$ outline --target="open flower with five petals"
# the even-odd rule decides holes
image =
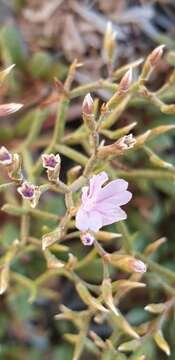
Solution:
[[[90,180],[89,186],[82,187],[82,203],[76,215],[76,226],[81,232],[90,231],[96,232],[102,227],[123,220],[127,218],[126,212],[119,207],[129,202],[132,196],[131,192],[127,191],[128,184],[125,180],[121,179],[117,179],[110,182],[106,185],[102,187],[108,180],[108,176],[106,172],[102,172],[97,175],[94,175]]]

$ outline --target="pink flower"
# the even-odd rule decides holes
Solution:
[[[108,179],[106,172],[102,172],[97,175],[94,175],[90,180],[90,185],[82,188],[82,203],[76,215],[76,226],[80,231],[84,232],[89,230],[95,232],[96,232],[103,226],[107,225],[123,220],[127,219],[127,214],[119,207],[129,202],[132,196],[132,194],[127,190],[128,184],[125,180],[121,179],[113,180],[103,187],[102,186]]]

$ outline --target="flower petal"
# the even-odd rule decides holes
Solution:
[[[89,190],[88,186],[84,186],[82,189],[82,202],[83,204],[86,203],[86,202],[88,198],[88,188]]]
[[[99,196],[96,202],[96,206],[102,208],[104,207],[106,203],[113,205],[119,206],[127,204],[131,199],[132,197],[132,193],[128,191],[122,191],[124,192],[117,193],[114,195],[105,199],[103,199],[103,194],[102,197],[102,201],[101,198],[101,194],[99,194]]]
[[[100,191],[103,184],[108,180],[108,176],[106,172],[102,171],[104,172],[99,173],[98,175],[94,175],[90,180],[89,192],[88,196],[90,199],[93,195],[94,196],[96,197],[98,192]]]
[[[89,221],[89,230],[96,232],[103,226],[102,217],[100,213],[95,211],[91,211],[89,214],[88,223]]]
[[[89,212],[84,211],[84,210],[81,206],[77,213],[76,218],[76,224],[75,224],[78,229],[83,232],[89,230],[96,232],[102,227],[102,215],[95,211]]]
[[[104,200],[110,198],[108,197],[113,197],[119,193],[125,191],[128,187],[128,182],[122,179],[117,179],[112,181],[101,189],[100,195],[98,199],[99,200]]]
[[[84,211],[82,207],[80,207],[76,215],[75,225],[79,230],[85,232],[83,231],[87,231],[89,227],[88,216],[87,212]]]
[[[123,220],[124,220],[128,217],[127,216],[126,212],[119,207],[114,208],[116,209],[112,209],[112,211],[108,211],[108,212],[101,213],[102,217],[102,220],[103,226],[109,225],[116,222]]]

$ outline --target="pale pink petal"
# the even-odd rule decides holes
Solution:
[[[75,224],[78,229],[83,232],[88,230],[89,228],[88,216],[87,212],[84,211],[82,207],[81,206],[76,215],[76,219]]]
[[[128,187],[128,182],[122,179],[117,179],[112,181],[101,189],[100,193],[98,197],[98,200],[104,200],[110,198],[108,197],[113,197],[119,193],[125,191]]]
[[[127,204],[131,199],[132,197],[132,193],[128,191],[122,191],[124,192],[114,194],[113,196],[107,198],[107,196],[104,200],[103,195],[101,197],[101,192],[99,195],[97,200],[96,205],[98,208],[102,208],[106,203],[113,204],[119,206]]]
[[[88,215],[89,215],[88,222],[89,226],[89,230],[96,232],[103,226],[102,219],[102,218],[101,214],[95,211],[91,211]]]
[[[101,214],[95,211],[89,212],[85,212],[81,206],[76,215],[76,224],[75,224],[78,229],[83,232],[89,230],[91,230],[95,232],[99,230],[102,226],[102,219]]]
[[[94,175],[90,180],[89,192],[88,197],[96,196],[94,197],[96,197],[98,192],[101,190],[101,186],[108,180],[108,176],[107,173],[103,171],[104,172],[99,173],[98,175]]]
[[[84,186],[82,189],[82,203],[85,203],[87,201],[88,195],[88,188],[89,190],[88,186]]]
[[[124,220],[127,218],[127,214],[120,208],[115,208],[115,210],[109,211],[105,213],[100,214],[102,215],[102,220],[103,226],[109,225],[116,222]]]

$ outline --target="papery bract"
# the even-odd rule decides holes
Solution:
[[[94,175],[90,180],[90,185],[82,188],[82,203],[77,213],[76,218],[76,226],[79,230],[83,232],[89,230],[96,232],[102,227],[119,221],[127,219],[127,214],[119,207],[129,202],[132,196],[132,194],[127,190],[128,184],[125,180],[121,179],[114,180],[108,183],[106,186],[102,187],[103,184],[108,180],[108,176],[106,172],[102,172],[97,175]]]

